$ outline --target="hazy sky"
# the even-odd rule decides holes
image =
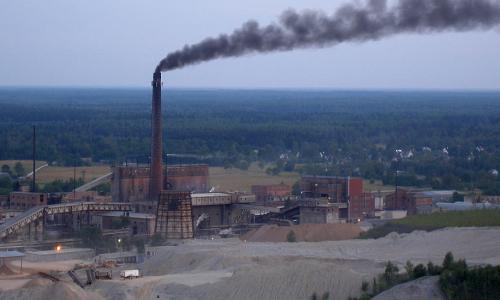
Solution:
[[[250,18],[266,24],[276,19],[286,8],[333,10],[337,5],[347,1],[331,0],[186,0],[180,1],[158,0],[102,0],[98,1],[82,0],[0,0],[0,86],[148,86],[155,66],[163,56],[187,43],[195,43],[208,36],[231,32]],[[500,89],[500,30],[486,32],[451,33],[431,35],[403,35],[376,42],[361,44],[345,44],[325,49],[297,51],[215,61],[164,74],[164,86],[185,87],[246,87],[339,88],[343,89],[358,88],[374,89],[385,88],[473,89]]]

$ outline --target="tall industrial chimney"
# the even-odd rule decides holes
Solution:
[[[151,175],[150,184],[150,200],[158,200],[162,187],[162,123],[161,100],[161,72],[157,69],[153,75],[152,88],[152,116],[151,125],[152,129],[151,142],[151,166],[150,171]]]

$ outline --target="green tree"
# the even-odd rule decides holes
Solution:
[[[386,267],[383,275],[383,277],[387,285],[393,285],[396,281],[398,275],[399,269],[397,266],[390,261],[386,264]]]
[[[415,279],[426,276],[427,275],[427,271],[426,267],[422,264],[418,264],[414,269],[413,271],[412,278]]]
[[[24,167],[21,162],[16,162],[15,167],[14,165],[14,170],[17,176],[18,177],[25,176],[25,171]]]
[[[10,177],[11,176],[1,176],[0,179],[0,195],[8,195],[13,189],[13,183]]]
[[[448,252],[445,256],[444,260],[442,265],[443,269],[451,269],[453,267],[454,263],[454,258],[452,253],[450,252]]]
[[[459,193],[455,191],[452,196],[452,201],[455,202],[463,202],[464,200],[464,195]]]
[[[143,238],[136,238],[134,242],[134,244],[136,248],[138,253],[140,254],[144,254],[145,252],[145,242]]]
[[[409,261],[408,260],[405,266],[405,270],[408,276],[408,278],[413,278],[414,274],[414,265]]]
[[[10,175],[11,175],[11,170],[9,165],[4,164],[3,166],[2,164],[1,171],[1,172],[6,173]]]
[[[361,287],[361,291],[364,293],[368,292],[369,287],[369,283],[368,282],[363,280],[362,283]]]
[[[441,269],[438,265],[434,265],[432,262],[428,262],[427,267],[427,273],[432,276],[439,275],[441,273]]]
[[[296,236],[294,231],[292,230],[290,230],[287,235],[286,238],[288,243],[289,242],[297,242]]]
[[[300,183],[300,181],[298,181],[294,183],[292,187],[292,195],[299,196],[300,196],[301,192]]]

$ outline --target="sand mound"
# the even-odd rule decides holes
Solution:
[[[396,300],[400,299],[413,300],[442,300],[446,299],[446,298],[440,289],[438,284],[439,278],[437,275],[432,277],[425,277],[412,281],[402,284],[396,286],[380,294],[373,298],[373,300]]]
[[[322,294],[326,292],[335,297],[329,299],[345,299],[350,296],[359,296],[360,291],[359,284],[362,280],[370,280],[373,275],[369,270],[373,270],[373,264],[367,263],[361,268],[354,270],[352,265],[334,261],[323,261],[300,259],[283,264],[275,264],[259,265],[252,267],[246,267],[237,272],[230,278],[215,283],[198,286],[188,289],[183,285],[175,285],[157,286],[155,292],[160,298],[175,299],[235,299],[244,300],[267,299],[287,300],[294,299],[310,299],[313,293]],[[364,273],[359,272],[361,269]]]
[[[1,266],[0,267],[0,275],[7,276],[16,275],[17,273],[15,272],[6,265],[5,264]]]
[[[102,298],[94,293],[88,292],[71,283],[61,282],[57,282],[57,283],[40,286],[33,286],[0,293],[0,300],[17,300],[21,299],[40,300],[44,300],[48,299],[53,300],[101,300]],[[43,282],[38,281],[37,282],[33,282],[33,284],[39,284]]]
[[[44,278],[37,278],[29,281],[22,287],[25,288],[29,288],[43,286],[47,286],[52,284],[53,283],[51,280]]]
[[[288,226],[266,225],[251,231],[241,237],[241,239],[250,242],[286,242],[289,232],[294,231],[297,242],[311,242],[332,241],[352,239],[358,237],[362,230],[358,225],[352,224],[302,224],[300,225]]]
[[[195,253],[191,252],[187,252],[177,251],[177,249],[170,249],[166,251],[162,251],[161,254],[145,262],[144,267],[145,275],[160,275],[176,273],[206,271],[233,270],[242,266],[243,265],[253,263],[252,258],[248,257],[242,257],[226,256],[217,251],[204,251]]]

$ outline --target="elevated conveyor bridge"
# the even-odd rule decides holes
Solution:
[[[133,206],[129,203],[122,203],[112,202],[108,203],[86,202],[75,202],[73,203],[69,203],[40,206],[36,206],[12,218],[8,219],[5,223],[0,225],[0,239],[3,239],[17,232],[24,227],[34,222],[36,222],[48,215],[72,213],[91,212],[125,211],[131,211]]]

